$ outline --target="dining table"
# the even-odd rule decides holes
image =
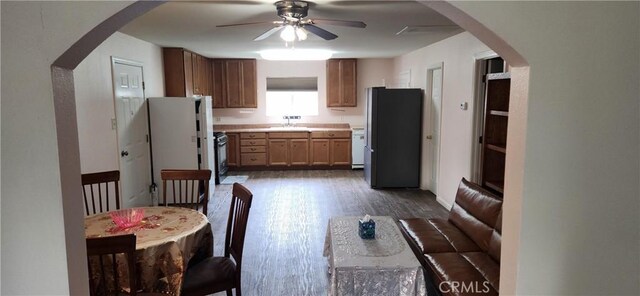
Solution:
[[[135,209],[145,211],[142,220],[135,225],[123,228],[113,222],[110,211],[85,217],[85,238],[92,238],[131,234],[136,234],[136,276],[139,290],[145,292],[153,292],[179,296],[184,273],[190,260],[195,256],[209,257],[213,255],[213,236],[210,223],[205,215],[198,211],[186,208],[157,206],[137,208]],[[126,265],[118,263],[118,273],[126,273]],[[123,289],[127,290],[128,281],[124,283]],[[95,281],[100,279],[89,279]]]

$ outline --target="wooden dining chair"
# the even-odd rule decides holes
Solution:
[[[89,215],[120,209],[120,201],[119,188],[120,172],[116,170],[115,171],[111,171],[83,174],[82,173],[81,178],[85,209],[85,214]],[[111,208],[110,204],[111,196],[115,196],[115,208]],[[113,186],[109,185],[113,182]]]
[[[232,295],[232,289],[236,288],[236,295],[241,296],[241,267],[244,241],[249,213],[253,196],[251,192],[246,188],[238,183],[233,184],[232,196],[226,233],[223,257],[210,257],[188,269],[185,274],[182,289],[182,295],[188,296],[205,295],[223,291],[226,291],[228,296]]]
[[[122,295],[122,286],[119,280],[119,274],[117,269],[116,254],[123,254],[126,258],[130,289],[128,295],[136,296],[138,289],[136,279],[136,257],[135,253],[136,249],[136,236],[132,234],[125,235],[86,239],[89,275],[90,291],[90,296],[105,295]],[[92,265],[92,260],[97,263]]]
[[[166,206],[174,206],[190,208],[197,210],[201,207],[205,217],[207,214],[207,208],[209,200],[209,184],[211,177],[211,170],[190,170],[168,169],[163,169],[161,174],[163,193],[163,199],[162,204]],[[170,195],[172,201],[169,202]]]

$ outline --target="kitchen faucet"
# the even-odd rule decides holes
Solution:
[[[282,118],[287,120],[287,123],[283,125],[286,127],[291,127],[294,125],[290,123],[290,119],[299,119],[302,117],[300,116],[296,116],[287,115],[283,116],[284,117]]]

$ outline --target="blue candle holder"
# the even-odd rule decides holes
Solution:
[[[359,236],[363,239],[375,239],[375,223],[374,221],[370,219],[367,223],[361,220],[359,220]]]

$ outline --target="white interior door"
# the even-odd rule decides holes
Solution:
[[[431,75],[429,75],[430,79],[429,84],[431,87],[430,99],[431,97],[431,112],[430,116],[431,120],[430,124],[431,128],[431,135],[427,137],[428,144],[431,152],[430,159],[431,157],[431,190],[437,197],[438,184],[438,180],[440,152],[440,136],[442,101],[442,68],[429,69]]]
[[[151,205],[149,189],[151,183],[150,168],[150,156],[148,138],[148,130],[147,111],[143,86],[143,68],[141,64],[112,58],[112,64],[115,104],[120,162],[120,167],[123,208]]]

